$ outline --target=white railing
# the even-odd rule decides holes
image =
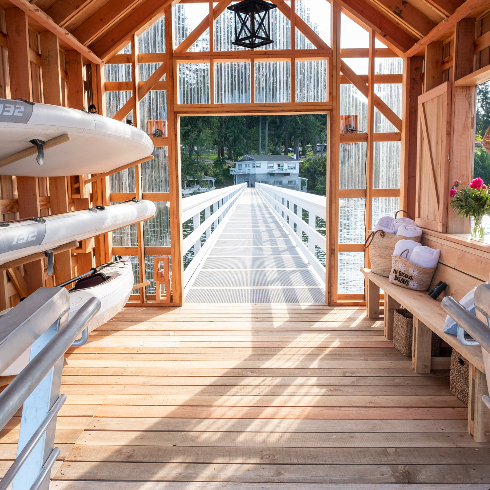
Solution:
[[[326,237],[320,234],[316,229],[317,217],[326,221],[326,198],[324,197],[293,190],[286,189],[265,184],[256,183],[255,186],[260,195],[268,202],[272,209],[283,224],[288,228],[293,239],[307,258],[311,265],[323,281],[325,281],[326,270],[317,257],[317,246],[325,255],[326,251]],[[303,221],[303,210],[308,212],[308,222]],[[308,238],[307,243],[303,242],[303,232]]]
[[[184,285],[186,286],[214,241],[210,239],[212,231],[211,229],[213,224],[213,237],[217,229],[222,223],[225,217],[247,186],[245,183],[224,188],[185,198],[182,201],[182,222],[184,223],[190,219],[193,219],[193,230],[183,241],[183,256],[193,247],[194,257],[184,271]],[[206,242],[201,247],[201,235],[206,234]],[[204,220],[201,224],[201,212],[204,211]]]

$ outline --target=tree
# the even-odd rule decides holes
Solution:
[[[476,123],[476,134],[482,139],[488,127],[490,127],[490,84],[488,83],[477,86],[477,100]]]

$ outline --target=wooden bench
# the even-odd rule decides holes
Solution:
[[[432,331],[468,360],[470,367],[469,400],[468,409],[468,430],[478,443],[490,441],[490,410],[482,403],[482,395],[488,394],[481,349],[479,346],[462,346],[455,336],[443,333],[446,314],[442,308],[441,301],[444,296],[452,296],[458,301],[474,287],[487,280],[490,269],[490,253],[477,247],[472,247],[456,237],[452,240],[448,237],[431,232],[423,235],[422,244],[441,249],[441,259],[430,287],[442,280],[450,285],[437,301],[430,298],[426,292],[417,292],[390,284],[389,279],[375,274],[368,269],[361,269],[366,278],[367,314],[370,319],[380,319],[380,288],[384,293],[384,334],[390,341],[393,337],[394,310],[402,306],[414,315],[413,330],[412,366],[416,373],[430,373],[432,365],[431,350]]]

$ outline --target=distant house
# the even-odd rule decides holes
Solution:
[[[262,183],[300,191],[307,191],[307,179],[299,177],[299,165],[301,161],[285,155],[245,155],[235,163],[235,168],[231,168],[230,173],[235,177],[235,184],[247,183],[249,187],[254,187],[256,183]]]

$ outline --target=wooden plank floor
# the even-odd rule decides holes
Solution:
[[[69,397],[59,416],[56,441],[61,449],[61,460],[57,462],[51,490],[221,490],[406,489],[488,489],[490,481],[490,444],[477,444],[466,432],[467,408],[450,393],[447,372],[416,376],[411,368],[411,361],[399,354],[383,336],[382,324],[367,320],[363,308],[331,308],[319,305],[191,305],[181,309],[125,308],[115,319],[93,332],[87,345],[68,353],[61,390]],[[5,472],[15,455],[19,416],[0,435],[0,472]]]

